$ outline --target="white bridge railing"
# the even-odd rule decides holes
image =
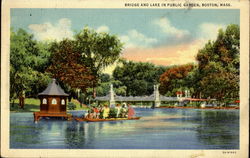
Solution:
[[[145,101],[149,101],[154,102],[155,107],[159,107],[162,101],[173,101],[180,102],[186,99],[186,98],[190,98],[188,97],[188,93],[190,95],[189,91],[185,91],[185,97],[180,96],[176,97],[168,97],[160,95],[159,90],[159,85],[154,85],[154,91],[152,95],[148,96],[117,96],[114,91],[113,89],[113,85],[111,83],[110,87],[110,91],[108,95],[100,97],[96,97],[95,100],[100,101],[109,101],[110,103],[110,105],[115,105],[115,101],[120,101],[124,102],[133,101],[141,101],[139,102]]]

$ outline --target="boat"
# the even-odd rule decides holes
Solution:
[[[84,118],[74,117],[75,120],[79,122],[88,121]]]
[[[142,117],[134,117],[130,118],[115,118],[101,119],[97,119],[83,118],[75,118],[76,121],[83,122],[83,121],[90,122],[100,122],[111,121],[115,121],[130,120],[138,120]]]

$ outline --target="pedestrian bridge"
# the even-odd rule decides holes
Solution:
[[[168,97],[160,95],[159,90],[159,86],[157,85],[154,86],[154,91],[152,95],[148,96],[119,96],[114,93],[113,89],[113,85],[111,83],[110,89],[110,93],[108,95],[104,96],[99,96],[95,98],[95,100],[100,101],[109,101],[110,103],[110,105],[114,105],[116,101],[123,102],[141,102],[143,101],[154,102],[155,107],[159,107],[161,103],[161,102],[166,101],[173,101],[180,102],[184,100],[186,98],[187,100],[187,97],[184,98],[180,96],[176,97]]]
[[[114,95],[114,100],[117,101],[121,101],[119,102],[126,101],[154,101],[156,100],[156,96],[153,94],[149,96],[122,96],[120,96]],[[168,97],[160,95],[159,98],[160,101],[180,101],[180,98],[176,97]],[[95,99],[99,101],[110,101],[111,96],[109,93],[108,95],[100,97],[96,97]]]

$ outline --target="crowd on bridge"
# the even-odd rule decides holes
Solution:
[[[120,105],[122,104],[116,104],[116,106],[114,107],[110,107],[106,104],[104,105],[99,105],[90,107],[90,108],[85,114],[85,118],[94,119],[99,119],[116,118],[131,118],[135,115],[135,111],[130,104],[126,105],[127,104]]]

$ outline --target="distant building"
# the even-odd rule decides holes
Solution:
[[[178,98],[182,97],[183,93],[182,91],[177,91],[176,94],[177,98]]]

